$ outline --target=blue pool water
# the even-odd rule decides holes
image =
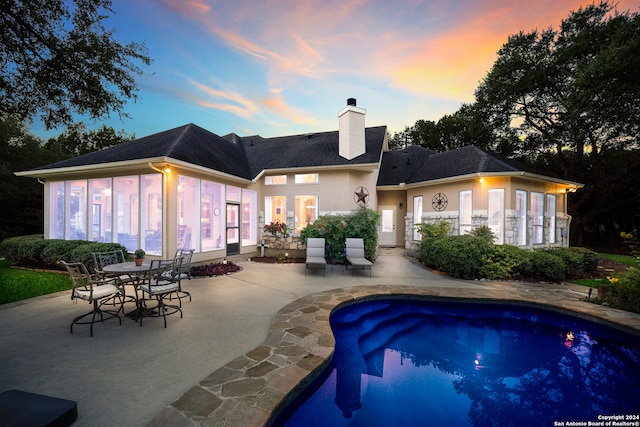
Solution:
[[[419,302],[403,300],[387,300],[358,303],[342,309],[332,315],[331,324],[336,340],[334,358],[321,377],[282,414],[275,424],[289,427],[302,426],[557,426],[579,421],[594,422],[606,415],[622,415],[635,422],[640,411],[640,346],[636,337],[590,321],[551,311],[518,306],[441,302]]]

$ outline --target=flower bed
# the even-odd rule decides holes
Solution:
[[[213,263],[199,266],[195,266],[191,268],[191,275],[194,277],[209,277],[222,275],[234,273],[242,270],[242,267],[237,265],[232,262],[228,262],[224,263]]]

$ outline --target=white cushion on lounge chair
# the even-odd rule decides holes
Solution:
[[[305,264],[305,276],[306,274],[306,270],[310,268],[319,268],[323,269],[323,276],[325,267],[326,269],[325,248],[325,238],[307,238],[307,254]]]
[[[346,238],[346,258],[348,262],[352,267],[356,267],[364,269],[369,268],[371,276],[371,268],[373,263],[365,258],[364,243],[362,238]]]

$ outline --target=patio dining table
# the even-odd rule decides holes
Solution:
[[[127,275],[132,278],[135,292],[136,309],[126,314],[127,317],[137,321],[143,313],[144,308],[142,302],[138,296],[138,292],[137,288],[139,283],[149,271],[151,264],[150,262],[144,262],[140,265],[136,265],[135,262],[124,262],[122,263],[115,263],[103,267],[102,271],[109,274],[118,275]]]

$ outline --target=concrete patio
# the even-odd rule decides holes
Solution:
[[[329,266],[324,277],[321,272],[313,272],[305,277],[303,264],[262,264],[245,261],[238,262],[245,270],[228,276],[194,279],[182,285],[194,298],[183,303],[184,318],[170,316],[166,330],[161,319],[147,319],[142,327],[125,317],[120,326],[116,319],[94,326],[94,338],[89,337],[88,327],[78,326],[69,334],[70,319],[89,309],[88,305],[71,303],[69,291],[0,307],[0,365],[0,390],[17,389],[78,401],[78,426],[213,425],[260,426],[290,389],[331,354],[333,340],[328,329],[328,314],[335,305],[350,299],[394,292],[419,296],[528,301],[537,304],[548,304],[573,310],[632,328],[640,336],[640,315],[586,303],[587,289],[574,285],[463,281],[432,273],[410,258],[405,258],[400,249],[382,249],[370,278],[367,272],[345,273],[341,266]]]

